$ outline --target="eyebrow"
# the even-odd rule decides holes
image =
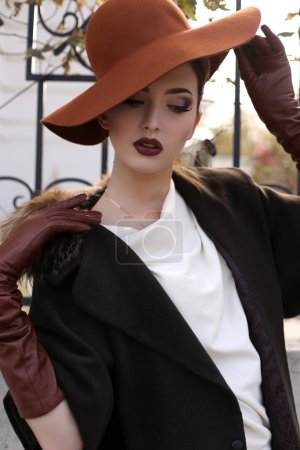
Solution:
[[[193,95],[191,91],[189,89],[185,88],[177,87],[179,88],[172,88],[165,91],[165,95],[174,94],[185,93],[189,93],[187,94]],[[141,90],[144,92],[149,92],[149,88],[147,87],[146,87]]]

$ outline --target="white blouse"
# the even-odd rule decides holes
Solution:
[[[225,380],[236,396],[242,413],[248,450],[271,450],[271,437],[269,421],[262,400],[260,359],[250,339],[246,317],[239,298],[231,272],[223,258],[217,251],[215,245],[202,230],[192,212],[176,190],[172,178],[170,188],[164,202],[160,218],[142,230],[126,227],[103,225],[124,240],[145,263],[159,282],[214,362]]]

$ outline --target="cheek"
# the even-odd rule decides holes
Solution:
[[[185,141],[191,138],[193,134],[194,130],[194,124],[195,124],[194,120],[188,119],[181,125],[183,126],[175,126],[174,129],[177,132],[173,134],[175,138],[175,134],[177,134],[177,137],[184,141]]]
[[[200,114],[196,113],[198,114],[192,116],[192,119],[187,129],[187,140],[191,139],[199,123],[201,118]]]

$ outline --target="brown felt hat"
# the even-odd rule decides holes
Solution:
[[[42,119],[42,123],[59,136],[72,142],[87,145],[97,144],[108,138],[108,131],[101,128],[96,117],[121,102],[176,67],[189,61],[209,56],[209,72],[206,78],[206,82],[217,69],[229,50],[245,43],[254,37],[260,22],[260,13],[257,8],[249,7],[195,29],[191,28],[183,13],[172,0],[107,0],[91,17],[86,32],[86,48],[89,59],[97,80],[90,88],[51,114]]]

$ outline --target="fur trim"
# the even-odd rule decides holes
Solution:
[[[39,280],[46,276],[51,278],[57,277],[63,268],[79,256],[84,240],[85,233],[60,233],[45,245],[41,257],[33,264],[25,269],[24,274],[25,278]],[[82,189],[63,190],[56,188],[42,193],[38,196],[30,200],[22,205],[1,224],[0,231],[1,241],[5,240],[23,221],[37,213],[45,207],[70,198],[80,193],[85,193],[87,197],[86,201],[79,207],[83,209],[90,209],[98,201],[106,187],[108,176],[93,186]]]

